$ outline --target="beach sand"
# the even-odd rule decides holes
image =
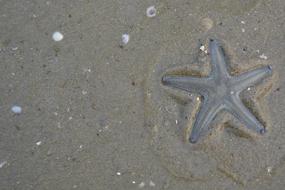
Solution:
[[[285,184],[285,137],[284,113],[285,55],[285,1],[250,0],[246,1],[236,0],[145,0],[0,0],[0,186],[2,190],[21,189],[63,189],[102,190],[157,189],[174,190],[201,189],[282,189]],[[274,75],[243,93],[243,99],[247,106],[266,127],[267,133],[261,137],[253,133],[227,113],[220,113],[213,123],[211,133],[202,137],[197,144],[190,144],[187,139],[200,104],[200,97],[196,94],[187,94],[170,90],[161,85],[161,75],[179,69],[190,75],[206,76],[210,69],[210,57],[208,53],[208,42],[210,38],[218,39],[224,47],[230,71],[233,75],[264,65],[272,65]]]

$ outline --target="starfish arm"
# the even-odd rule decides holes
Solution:
[[[209,126],[211,122],[222,108],[222,106],[212,101],[205,100],[200,108],[199,112],[197,114],[196,119],[192,128],[192,129],[189,140],[192,143],[196,143],[201,135],[201,133],[206,131],[209,130]]]
[[[243,103],[238,96],[238,95],[234,96],[226,104],[229,112],[233,115],[247,127],[247,128],[257,132],[257,133],[262,134],[265,132],[265,128],[264,127],[250,111],[245,107]]]
[[[203,95],[207,94],[207,90],[211,89],[212,88],[211,81],[207,78],[202,78],[183,76],[167,75],[163,77],[162,78],[162,84],[170,87],[180,89],[189,92],[194,93],[198,93]]]
[[[233,84],[235,91],[240,92],[246,88],[255,84],[259,82],[272,74],[272,70],[271,66],[265,66],[260,68],[259,68],[245,73],[233,78]]]
[[[223,50],[219,43],[218,44],[217,40],[210,39],[210,54],[211,58],[212,70],[213,75],[217,78],[219,78],[223,77],[223,79],[230,78],[230,76],[227,70],[226,62],[225,59],[225,55]]]

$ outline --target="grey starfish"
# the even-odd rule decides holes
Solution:
[[[187,76],[169,75],[162,76],[162,83],[167,86],[183,90],[188,92],[200,94],[203,99],[202,104],[194,122],[189,140],[192,143],[196,143],[201,135],[201,132],[208,130],[211,122],[221,110],[225,110],[230,113],[246,126],[248,128],[255,131],[260,134],[265,133],[265,128],[249,110],[244,105],[239,96],[241,92],[250,86],[254,85],[272,74],[272,70],[271,66],[265,66],[242,74],[238,76],[232,76],[228,73],[223,50],[222,48],[216,40],[210,39],[210,43],[209,47],[210,51],[212,69],[208,77],[204,78]]]

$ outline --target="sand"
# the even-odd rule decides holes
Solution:
[[[285,24],[284,1],[251,0],[247,1],[227,0],[212,1],[204,0],[146,0],[68,0],[0,0],[0,182],[0,189],[83,189],[102,190],[149,189],[181,190],[188,189],[282,189],[285,184],[284,180],[285,140],[284,114],[285,104],[284,97],[285,47],[284,36]],[[206,76],[210,70],[209,57],[207,50],[209,37],[219,39],[225,48],[228,63],[233,75],[264,65],[271,65],[274,73],[272,77],[243,93],[243,99],[246,104],[265,125],[268,132],[263,136],[254,135],[229,114],[223,113],[214,121],[211,133],[203,137],[197,145],[189,144],[187,138],[199,106],[199,95],[172,91],[162,86],[160,79],[163,74],[182,68],[184,74]],[[148,13],[150,7],[155,8],[155,12]]]

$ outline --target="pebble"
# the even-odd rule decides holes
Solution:
[[[57,42],[62,40],[64,38],[63,34],[57,31],[55,32],[54,32],[52,36],[53,40]]]
[[[19,106],[16,105],[12,107],[11,110],[12,112],[16,114],[20,114],[22,112],[22,108]]]
[[[39,146],[43,143],[40,141],[39,141],[35,143],[37,144],[35,145]]]

